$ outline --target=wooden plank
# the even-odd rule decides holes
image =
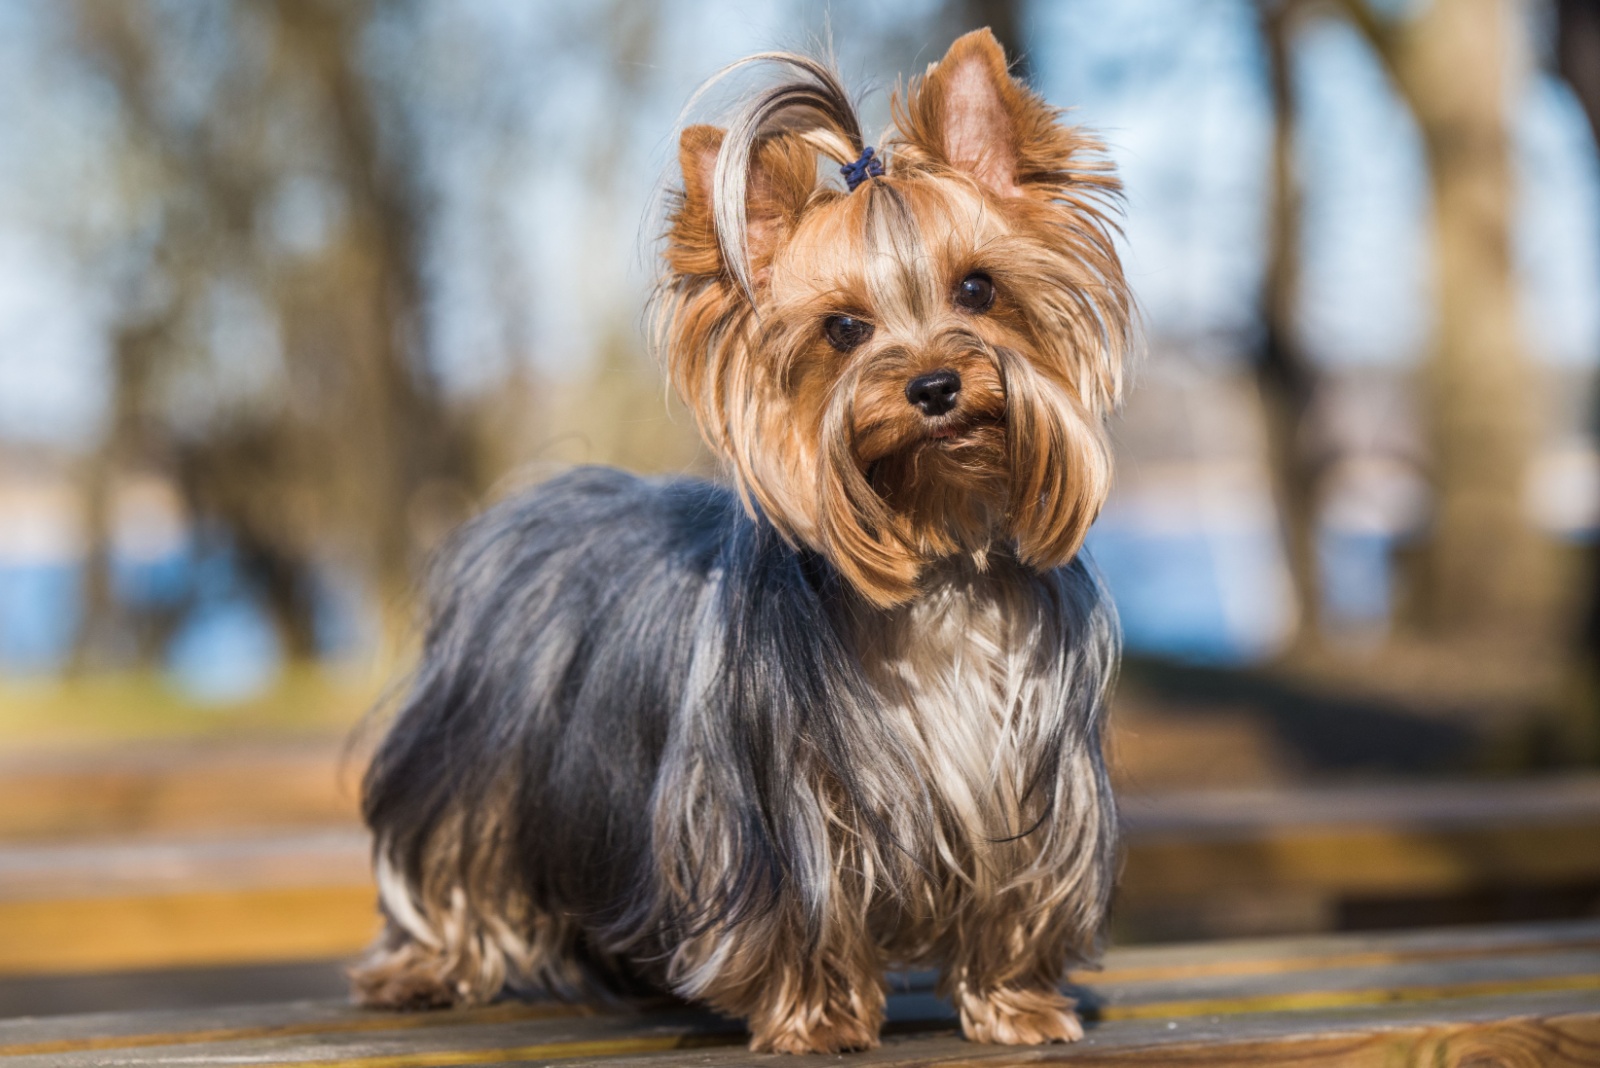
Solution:
[[[1298,830],[1230,840],[1172,837],[1131,839],[1121,882],[1122,901],[1134,907],[1217,894],[1278,890],[1314,891],[1331,896],[1429,894],[1507,885],[1556,885],[1600,880],[1600,825],[1514,827],[1462,827],[1450,833],[1370,827]]]
[[[269,1004],[253,1004],[195,1009],[170,1009],[136,1012],[104,1012],[45,1018],[0,1019],[0,1056],[14,1057],[28,1054],[188,1044],[197,1041],[219,1041],[275,1035],[309,1035],[347,1031],[406,1030],[442,1026],[476,1026],[487,1023],[538,1019],[554,1015],[595,1015],[603,1011],[592,1006],[552,1002],[507,1002],[491,1006],[440,1012],[388,1013],[365,1010],[342,1000],[300,1000]],[[638,1011],[648,1011],[646,1003]]]
[[[1456,959],[1600,949],[1600,920],[1567,921],[1364,934],[1339,934],[1170,945],[1118,947],[1107,953],[1102,970],[1081,974],[1083,981],[1103,985],[1214,976],[1275,975],[1316,969],[1367,968],[1421,961],[1447,962]]]
[[[1542,783],[1204,794],[1162,799],[1127,797],[1128,849],[1117,907],[1123,917],[1160,916],[1197,902],[1224,903],[1242,896],[1328,900],[1352,896],[1440,895],[1499,885],[1580,885],[1600,883],[1600,822],[1591,811],[1600,777],[1581,777]],[[367,841],[361,828],[347,825],[285,833],[178,839],[0,845],[0,975],[42,968],[54,973],[289,959],[282,955],[250,956],[259,945],[294,944],[313,957],[354,953],[369,936]],[[249,937],[229,928],[244,921],[246,905],[220,923],[216,906],[186,915],[189,896],[222,892],[243,899],[264,892],[249,909]],[[299,904],[284,913],[275,910],[273,893],[292,891]],[[115,909],[83,903],[90,896],[123,899]],[[140,934],[159,927],[161,939]]]
[[[360,761],[337,738],[299,741],[144,743],[109,751],[75,751],[0,757],[0,841],[7,841],[352,825],[356,819]],[[1533,779],[1148,792],[1120,790],[1119,809],[1128,835],[1135,840],[1165,836],[1236,838],[1269,834],[1277,830],[1370,826],[1439,831],[1458,827],[1600,824],[1600,774],[1573,774]]]
[[[342,999],[348,995],[349,982],[345,974],[349,964],[347,959],[208,965],[46,974],[0,975],[0,1019],[35,1016],[59,1018],[66,1015],[105,1012],[147,1012],[179,1006],[205,1007],[280,1002],[304,999]]]
[[[1107,954],[1104,970],[1077,973],[1075,981],[1097,992],[1152,990],[1184,980],[1191,981],[1169,996],[1178,1000],[1196,989],[1214,997],[1216,988],[1205,983],[1221,979],[1258,981],[1258,989],[1288,990],[1293,982],[1308,983],[1295,974],[1315,971],[1378,974],[1377,968],[1423,964],[1447,965],[1456,961],[1600,951],[1600,920],[1367,935],[1343,935],[1170,946],[1115,948]],[[0,1021],[0,1045],[58,1039],[64,1028],[115,1044],[121,1036],[182,1033],[191,1030],[248,1030],[266,1027],[298,1027],[310,1034],[321,1028],[370,1027],[373,1016],[334,1004],[314,1003],[281,1006],[81,1015],[66,1021]],[[932,988],[932,974],[916,973],[896,981],[902,1008]],[[405,1019],[438,1022],[449,1019],[449,1014],[425,1014]],[[516,1005],[496,1009],[517,1015]],[[923,1015],[933,1018],[933,1010],[924,1005]],[[1129,1018],[1113,1008],[1112,1018]],[[547,1005],[533,1013],[555,1011]],[[1112,999],[1101,993],[1102,1004]]]
[[[448,1057],[467,1063],[484,1060],[539,1056],[608,1055],[689,1047],[705,1043],[741,1044],[746,1040],[741,1026],[696,1010],[678,1008],[654,1011],[602,1012],[592,1006],[546,1004],[508,1005],[465,1011],[400,1014],[351,1011],[323,1024],[299,1022],[277,1025],[128,1036],[111,1043],[96,1035],[14,1044],[0,1041],[0,1062],[12,1068],[46,1058],[55,1065],[91,1064],[114,1058],[119,1065],[163,1064],[180,1058],[191,1063],[224,1058],[237,1063],[293,1063],[369,1055],[396,1056],[424,1053],[444,1063]]]
[[[205,890],[330,886],[345,889],[370,885],[369,836],[361,827],[343,827],[277,834],[233,834],[223,837],[124,840],[0,846],[0,901],[154,895]]]
[[[1376,966],[1335,967],[1276,974],[1210,975],[1176,980],[1086,984],[1085,1006],[1095,1015],[1108,1020],[1205,1015],[1210,1013],[1271,1012],[1446,1000],[1456,998],[1545,992],[1592,991],[1600,1002],[1600,951],[1569,951],[1508,956],[1468,957],[1445,961],[1419,961]]]
[[[302,836],[246,838],[220,841],[123,843],[111,846],[19,847],[0,848],[0,974],[77,972],[319,958],[357,953],[372,935],[374,892],[368,882],[365,835],[356,830],[319,832]],[[1122,901],[1136,908],[1153,894],[1137,882],[1142,855],[1137,846],[1129,857]],[[1256,966],[1275,969],[1311,967],[1299,954],[1276,949]],[[1136,968],[1136,956],[1113,955],[1107,967]],[[1215,969],[1220,964],[1195,960],[1185,967]],[[1600,936],[1597,927],[1582,936],[1592,945]],[[1171,969],[1175,958],[1165,956],[1160,967]],[[1461,952],[1444,944],[1435,952]],[[85,894],[107,895],[97,902]]]
[[[354,953],[375,935],[378,924],[373,892],[367,886],[337,887],[278,887],[241,891],[213,891],[146,896],[0,902],[0,974],[51,973],[149,967],[316,959]]]
[[[246,743],[137,745],[113,752],[37,754],[0,761],[0,841],[23,841],[111,835],[191,833],[354,824],[357,818],[359,763],[346,766],[342,744],[336,740],[268,743],[257,740]]]
[[[1487,1068],[1491,1065],[1591,1068],[1600,1063],[1600,1011],[1590,999],[1533,997],[1359,1013],[1314,1013],[1111,1023],[1090,1027],[1083,1041],[1066,1047],[978,1047],[951,1035],[891,1036],[879,1050],[837,1058],[801,1058],[781,1064],[852,1064],[870,1068],[1004,1068],[1027,1065],[1066,1064],[1087,1068],[1151,1065],[1220,1068],[1227,1066],[1293,1066],[1297,1068],[1398,1068],[1403,1065],[1436,1068]],[[587,1068],[712,1068],[750,1064],[754,1058],[742,1050],[725,1049],[650,1056],[596,1057],[575,1062]],[[405,1063],[347,1061],[317,1068],[406,1068]],[[550,1062],[536,1060],[487,1062],[493,1066]]]
[[[1394,1051],[1395,1045],[1371,1042],[1377,1032],[1402,1030],[1407,1051],[1460,1038],[1443,1025],[1542,1035],[1547,1018],[1600,1016],[1600,951],[1562,948],[1560,935],[1592,932],[1593,925],[1555,925],[1541,933],[1530,928],[1459,934],[1464,954],[1474,940],[1486,955],[1442,956],[1443,936],[1349,939],[1351,954],[1321,945],[1314,958],[1354,962],[1351,966],[1285,973],[1248,967],[1272,953],[1274,942],[1234,947],[1176,947],[1173,958],[1231,960],[1245,967],[1235,974],[1157,975],[1154,950],[1140,951],[1151,978],[1092,983],[1084,993],[1092,1029],[1088,1041],[1072,1049],[997,1051],[953,1041],[951,1009],[927,994],[927,976],[917,976],[891,998],[891,1041],[861,1064],[881,1056],[915,1056],[903,1063],[945,1064],[1010,1057],[1013,1064],[1168,1044],[1181,1039],[1238,1045],[1237,1056],[1258,1056],[1247,1043],[1290,1037],[1297,1043],[1343,1035],[1331,1046],[1302,1045],[1308,1063],[1328,1063],[1336,1051]],[[675,1005],[640,1003],[621,1009],[544,1003],[459,1012],[390,1015],[319,1004],[183,1013],[123,1014],[0,1024],[0,1057],[12,1063],[90,1064],[101,1058],[129,1065],[194,1062],[313,1064],[328,1068],[400,1068],[412,1064],[479,1064],[666,1055],[716,1059],[715,1047],[743,1041],[737,1024]],[[1409,949],[1435,954],[1375,968],[1361,962],[1375,952],[1401,959]],[[1519,945],[1522,953],[1493,952]]]
[[[402,1041],[415,1032],[441,1028],[469,1032],[509,1022],[522,1023],[571,1017],[599,1017],[602,1011],[590,1006],[549,1002],[504,1004],[449,1012],[390,1013],[368,1012],[340,1002],[303,1002],[269,1006],[247,1006],[202,1012],[130,1014],[95,1014],[51,1020],[28,1020],[21,1029],[0,1021],[0,1058],[25,1058],[260,1041],[377,1034],[399,1035]]]
[[[888,1035],[880,1049],[839,1058],[784,1058],[785,1064],[849,1063],[867,1066],[994,1066],[1054,1063],[1086,1065],[1141,1063],[1210,1065],[1273,1064],[1362,1066],[1483,1064],[1600,1065],[1600,1005],[1591,997],[1535,995],[1345,1011],[1195,1017],[1108,1022],[1090,1025],[1085,1041],[1069,1046],[1007,1048],[966,1044],[944,1021],[928,1021]],[[228,1042],[203,1041],[181,1047],[58,1051],[7,1058],[7,1068],[68,1068],[112,1062],[132,1068],[171,1064],[297,1065],[306,1068],[417,1068],[435,1065],[541,1064],[565,1061],[590,1066],[678,1068],[746,1064],[752,1060],[737,1029],[714,1020],[680,1013],[672,1017],[570,1018],[534,1031],[526,1024],[502,1023],[396,1032],[384,1031],[312,1038],[278,1035]],[[1496,1060],[1511,1052],[1521,1059]]]
[[[1435,896],[1508,886],[1562,886],[1600,883],[1600,776],[1580,775],[1540,780],[1360,786],[1282,790],[1197,791],[1162,795],[1128,795],[1121,802],[1128,847],[1119,900],[1125,915],[1158,914],[1165,905],[1251,895],[1307,896],[1322,900],[1366,896]]]
[[[1369,825],[1418,830],[1462,827],[1600,824],[1600,775],[1587,773],[1524,779],[1389,783],[1285,788],[1192,790],[1155,793],[1127,792],[1119,797],[1119,813],[1129,834],[1136,838],[1170,835],[1234,838],[1288,828],[1299,830]]]

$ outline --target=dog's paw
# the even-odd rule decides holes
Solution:
[[[363,1007],[378,1009],[407,1011],[437,1009],[454,1007],[461,1002],[460,996],[446,984],[431,976],[416,974],[375,975],[369,972],[364,974],[358,973],[352,976],[353,1000]]]
[[[780,1029],[754,1034],[749,1047],[753,1052],[802,1054],[809,1053],[842,1053],[876,1048],[879,1044],[877,1031],[851,1021],[838,1026],[802,1030]]]
[[[421,1010],[453,1007],[469,1000],[466,992],[450,982],[441,959],[415,943],[405,942],[396,946],[380,945],[347,972],[351,981],[353,1000],[364,1007],[391,1010]]]
[[[839,1053],[872,1049],[878,1046],[882,1015],[881,1007],[852,1000],[852,1004],[802,1008],[790,1014],[751,1020],[752,1037],[749,1049],[755,1052],[788,1053]]]
[[[1054,990],[999,988],[982,993],[961,992],[958,999],[963,1034],[971,1041],[996,1044],[1019,1045],[1077,1041],[1083,1037],[1083,1030],[1072,1000]]]

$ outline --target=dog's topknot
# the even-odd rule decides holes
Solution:
[[[842,165],[860,157],[865,144],[858,112],[832,63],[788,51],[769,51],[748,56],[727,66],[709,78],[691,101],[690,107],[710,89],[738,71],[764,64],[784,68],[790,76],[758,93],[732,116],[716,147],[716,159],[710,189],[717,244],[728,270],[748,297],[754,302],[749,250],[747,204],[752,159],[761,141],[777,133],[797,134],[818,153]]]

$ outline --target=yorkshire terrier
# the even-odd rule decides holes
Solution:
[[[1083,1032],[1061,984],[1069,967],[1096,956],[1114,874],[1115,820],[1101,749],[1102,724],[1120,648],[1114,609],[1078,550],[1107,493],[1112,466],[1104,422],[1119,398],[1132,301],[1112,239],[1119,186],[1098,143],[1015,79],[991,33],[969,33],[896,98],[880,157],[831,67],[792,53],[755,55],[787,78],[750,98],[725,130],[697,124],[683,130],[654,321],[658,351],[733,487],[590,468],[567,473],[469,523],[443,558],[421,664],[365,779],[364,801],[387,930],[353,974],[359,998],[380,1007],[467,1004],[536,991],[569,997],[661,990],[747,1020],[754,1051],[840,1051],[878,1044],[888,967],[936,967],[968,1039],[1004,1044],[1074,1040]]]

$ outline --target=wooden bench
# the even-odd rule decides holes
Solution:
[[[0,776],[0,1016],[7,991],[56,985],[55,1012],[98,983],[103,1005],[198,1003],[337,994],[337,962],[358,950],[376,928],[363,832],[353,824],[349,775],[340,787],[336,745],[308,745],[193,759],[183,752],[82,762],[22,761]],[[1078,976],[1091,1034],[1078,1046],[1001,1051],[961,1042],[946,1008],[913,980],[897,991],[884,1047],[845,1064],[1164,1064],[1600,1064],[1600,920],[1367,937],[1343,936],[1116,949],[1103,972]],[[1339,902],[1470,893],[1496,887],[1600,886],[1600,776],[1533,781],[1121,794],[1128,845],[1118,908],[1119,936],[1174,937],[1171,930],[1223,932],[1261,902],[1300,910],[1268,917],[1266,924],[1312,931],[1336,923]],[[0,1020],[0,1065],[215,1063],[389,1066],[542,1063],[709,1065],[750,1063],[737,1026],[683,1008],[642,1004],[621,1012],[562,1005],[504,1005],[474,1012],[396,1016],[362,1012],[335,1001]],[[130,984],[176,993],[121,1001]]]
[[[1255,933],[1307,932],[1337,928],[1340,902],[1381,899],[1428,900],[1500,888],[1584,887],[1600,910],[1600,776],[1535,781],[1133,795],[1122,798],[1128,846],[1117,906],[1117,941],[1143,942]],[[376,929],[365,834],[331,803],[294,810],[331,813],[332,822],[275,830],[262,826],[116,839],[0,842],[0,977],[331,959],[356,953]],[[154,798],[182,792],[176,787],[147,787]]]
[[[1114,950],[1101,972],[1075,977],[1088,1026],[1086,1039],[1072,1046],[1008,1048],[972,1045],[959,1038],[948,1008],[931,996],[924,976],[904,980],[891,998],[890,1021],[880,1050],[839,1058],[758,1058],[745,1051],[739,1025],[702,1012],[667,1003],[641,1003],[614,1009],[552,1003],[508,1003],[470,1011],[406,1014],[372,1013],[334,1002],[0,1021],[0,1065],[10,1068],[200,1064],[315,1066],[319,1068],[405,1068],[409,1066],[567,1064],[680,1068],[754,1063],[894,1065],[1213,1065],[1378,1066],[1600,1065],[1600,921],[1374,936],[1339,936]]]
[[[1416,782],[1150,793],[1125,792],[1120,800],[1128,849],[1116,907],[1121,938],[1142,941],[1385,925],[1434,923],[1454,910],[1460,923],[1556,917],[1560,915],[1504,915],[1536,910],[1541,899],[1575,915],[1600,915],[1600,776],[1588,774],[1520,780]]]

